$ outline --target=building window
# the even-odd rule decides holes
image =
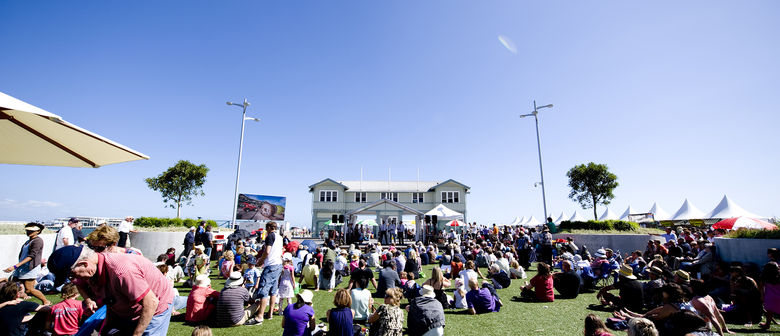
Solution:
[[[338,202],[338,192],[334,190],[321,190],[320,193],[320,202]]]
[[[399,193],[395,192],[390,193],[384,192],[382,193],[381,194],[381,199],[386,199],[391,200],[395,202],[398,202],[398,194]]]
[[[356,192],[355,195],[355,202],[358,203],[366,203],[366,192]]]
[[[441,192],[442,203],[459,203],[459,192],[457,191],[445,191]]]
[[[412,193],[412,203],[423,203],[424,201],[423,193]]]

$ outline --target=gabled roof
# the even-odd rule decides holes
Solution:
[[[470,187],[464,184],[459,182],[452,179],[449,179],[436,185],[430,188],[429,191],[432,191],[438,187],[442,185],[451,182],[460,185],[466,189],[467,192],[470,188]]]
[[[355,214],[359,214],[364,211],[380,205],[387,204],[403,210],[406,212],[416,215],[420,215],[420,216],[424,215],[422,212],[410,207],[400,203],[387,199],[382,199],[354,210],[347,212],[346,215],[349,216]]]
[[[345,190],[350,188],[347,187],[347,186],[332,179],[328,178],[326,178],[314,184],[309,186],[309,190],[310,192],[313,191],[313,188],[318,185],[327,182],[329,182],[342,186]]]
[[[382,192],[427,192],[432,187],[440,183],[436,181],[386,181],[376,180],[366,181],[368,180],[361,181],[340,181],[341,184],[346,186],[351,191]]]

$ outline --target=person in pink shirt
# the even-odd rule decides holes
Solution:
[[[358,269],[358,261],[359,259],[357,255],[355,254],[354,253],[351,257],[351,262],[349,263],[350,271],[350,275],[357,267]]]
[[[58,336],[63,335],[75,335],[79,330],[80,321],[83,314],[82,302],[76,299],[79,295],[78,289],[72,282],[64,285],[61,291],[61,298],[64,300],[54,305],[51,309],[50,316],[53,326],[53,334]]]
[[[110,333],[114,329],[122,331],[132,330],[133,336],[150,335],[166,335],[173,307],[174,292],[166,277],[156,268],[152,262],[141,256],[131,254],[97,253],[85,246],[71,269],[74,281],[83,297],[86,307],[93,312],[100,305],[107,305],[108,309],[103,330]]]
[[[210,280],[207,274],[203,274],[196,277],[194,285],[187,299],[187,303],[185,316],[185,320],[189,322],[197,322],[206,321],[212,314],[216,307],[217,298],[218,299],[221,292],[213,290],[210,286]]]
[[[229,274],[233,272],[233,268],[235,264],[234,258],[235,258],[234,254],[232,251],[228,250],[228,251],[224,252],[223,256],[224,260],[221,265],[221,272],[222,277],[226,279],[229,278]]]

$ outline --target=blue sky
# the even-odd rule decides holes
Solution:
[[[541,112],[540,121],[549,211],[588,214],[569,199],[565,172],[577,163],[605,163],[620,177],[612,207],[619,215],[628,204],[645,211],[656,201],[671,213],[687,198],[707,212],[726,194],[747,209],[765,216],[778,215],[778,116],[780,3],[773,1],[661,1],[650,3],[603,2],[447,1],[133,1],[37,2],[0,0],[0,90],[64,117],[68,121],[147,154],[152,159],[93,169],[0,165],[0,220],[33,220],[75,215],[116,216],[176,216],[144,182],[182,158],[211,168],[202,196],[182,212],[188,217],[228,218],[232,208],[241,109],[224,105],[226,100],[250,100],[249,114],[263,121],[247,124],[240,190],[245,193],[287,196],[287,218],[297,225],[309,224],[311,196],[306,186],[325,178],[359,180],[362,165],[365,179],[386,179],[389,166],[396,180],[416,180],[418,167],[423,180],[455,179],[473,187],[468,199],[469,221],[494,222],[531,214],[542,217],[540,190],[533,187],[539,175],[533,120],[517,118],[532,109],[532,102],[556,105]],[[507,36],[518,46],[516,55],[499,44],[498,35]]]

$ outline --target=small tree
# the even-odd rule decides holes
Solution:
[[[617,176],[609,171],[607,165],[590,162],[587,165],[583,164],[578,165],[570,169],[567,173],[569,180],[569,185],[572,189],[569,195],[569,198],[578,202],[584,209],[593,208],[594,220],[597,220],[597,204],[608,205],[614,197],[613,190],[619,185],[617,181]]]
[[[182,203],[191,204],[193,196],[204,196],[202,187],[206,180],[206,176],[209,170],[205,165],[196,165],[186,160],[181,160],[157,177],[144,179],[150,189],[160,192],[167,207],[173,208],[177,208],[177,218],[180,218]]]

